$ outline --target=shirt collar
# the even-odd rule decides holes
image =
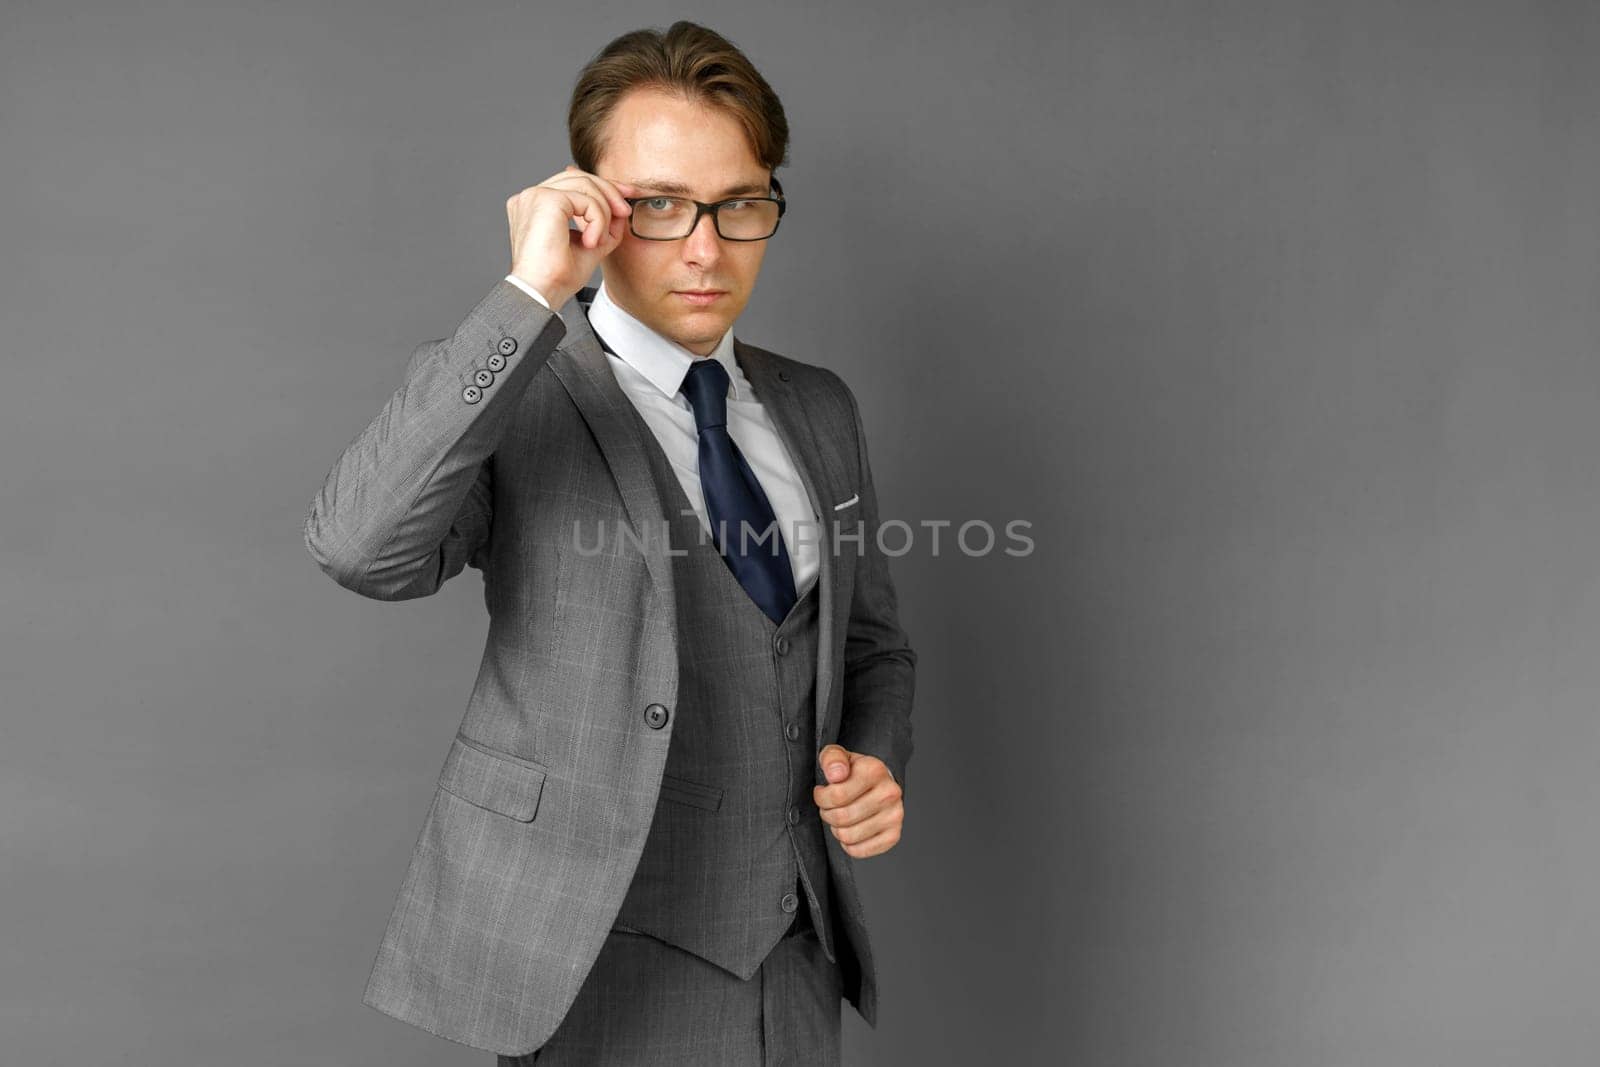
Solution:
[[[693,361],[702,358],[653,330],[613,301],[602,280],[587,311],[591,327],[621,359],[638,371],[669,399],[675,398]],[[743,400],[743,376],[738,367],[733,348],[733,332],[731,326],[724,334],[710,356],[721,361],[728,372],[731,398]]]

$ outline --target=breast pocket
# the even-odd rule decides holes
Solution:
[[[516,755],[488,747],[457,733],[439,777],[439,784],[442,789],[467,802],[522,822],[531,822],[537,814],[547,770],[543,765]]]

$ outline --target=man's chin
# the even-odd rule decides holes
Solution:
[[[674,316],[674,337],[681,343],[688,341],[711,342],[721,338],[726,331],[729,324],[725,315],[703,310],[690,310]]]

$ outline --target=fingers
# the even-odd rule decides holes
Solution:
[[[572,196],[582,195],[591,198],[604,209],[604,221],[599,225],[602,230],[609,228],[613,215],[628,216],[632,209],[624,197],[637,193],[637,187],[623,181],[606,179],[568,164],[562,173],[554,176],[541,184],[551,188],[558,188]]]
[[[563,171],[516,193],[507,199],[508,228],[511,236],[513,270],[522,269],[524,278],[537,274],[545,276],[556,290],[589,276],[595,262],[615,251],[628,233],[632,209],[625,198],[639,191],[633,184],[599,177],[568,163]]]
[[[608,179],[592,173],[583,171],[569,163],[566,168],[573,175],[582,177],[598,188],[606,198],[613,214],[624,215],[631,213],[631,205],[627,204],[625,197],[636,195],[638,191],[637,187],[617,179]]]
[[[843,808],[868,796],[880,782],[872,776],[858,771],[838,782],[826,785],[813,785],[813,798],[820,810],[833,810]]]
[[[846,853],[853,858],[866,858],[884,853],[897,844],[900,839],[900,831],[896,828],[884,831],[863,841],[848,844],[841,841],[841,846]]]
[[[881,812],[902,808],[900,789],[891,782],[870,783],[859,795],[837,802],[827,802],[827,797],[817,798],[816,793],[825,787],[814,787],[814,795],[821,820],[836,828],[850,827],[874,818]]]
[[[894,846],[901,839],[904,817],[903,806],[898,803],[849,826],[831,826],[830,831],[848,855],[857,858],[881,853]]]
[[[813,798],[820,809],[839,809],[859,800],[878,789],[886,802],[898,799],[902,791],[887,766],[877,757],[862,753],[851,753],[836,743],[824,747],[819,754],[819,761],[830,784],[813,786]],[[848,772],[843,778],[837,777],[837,772],[829,772],[828,768],[836,764],[839,751],[848,755]]]
[[[836,743],[829,743],[818,752],[818,762],[824,772],[825,778],[831,783],[841,782],[850,775],[851,761],[849,750]]]
[[[841,840],[856,840],[899,821],[903,816],[903,805],[896,800],[880,799],[869,802],[861,802],[842,808],[818,810],[822,821],[830,826],[838,833],[852,833],[851,837],[841,837]]]
[[[585,247],[597,247],[610,226],[612,217],[608,206],[600,199],[590,194],[578,194],[576,198],[582,209],[579,214],[583,221],[581,240]]]
[[[580,221],[578,238],[584,247],[591,248],[598,246],[606,233],[610,230],[613,218],[608,206],[602,198],[586,190],[553,187],[565,197],[568,218]]]
[[[569,223],[577,221],[576,242],[584,248],[611,250],[628,230],[626,218],[633,210],[624,197],[638,193],[638,187],[625,181],[602,178],[568,163],[562,172],[546,179],[533,188],[548,189],[561,195]],[[512,215],[515,229],[515,210],[523,192],[508,200],[508,214]]]

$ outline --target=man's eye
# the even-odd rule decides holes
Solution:
[[[674,200],[670,198],[659,197],[646,200],[644,204],[649,210],[662,211],[667,210],[673,206]]]

